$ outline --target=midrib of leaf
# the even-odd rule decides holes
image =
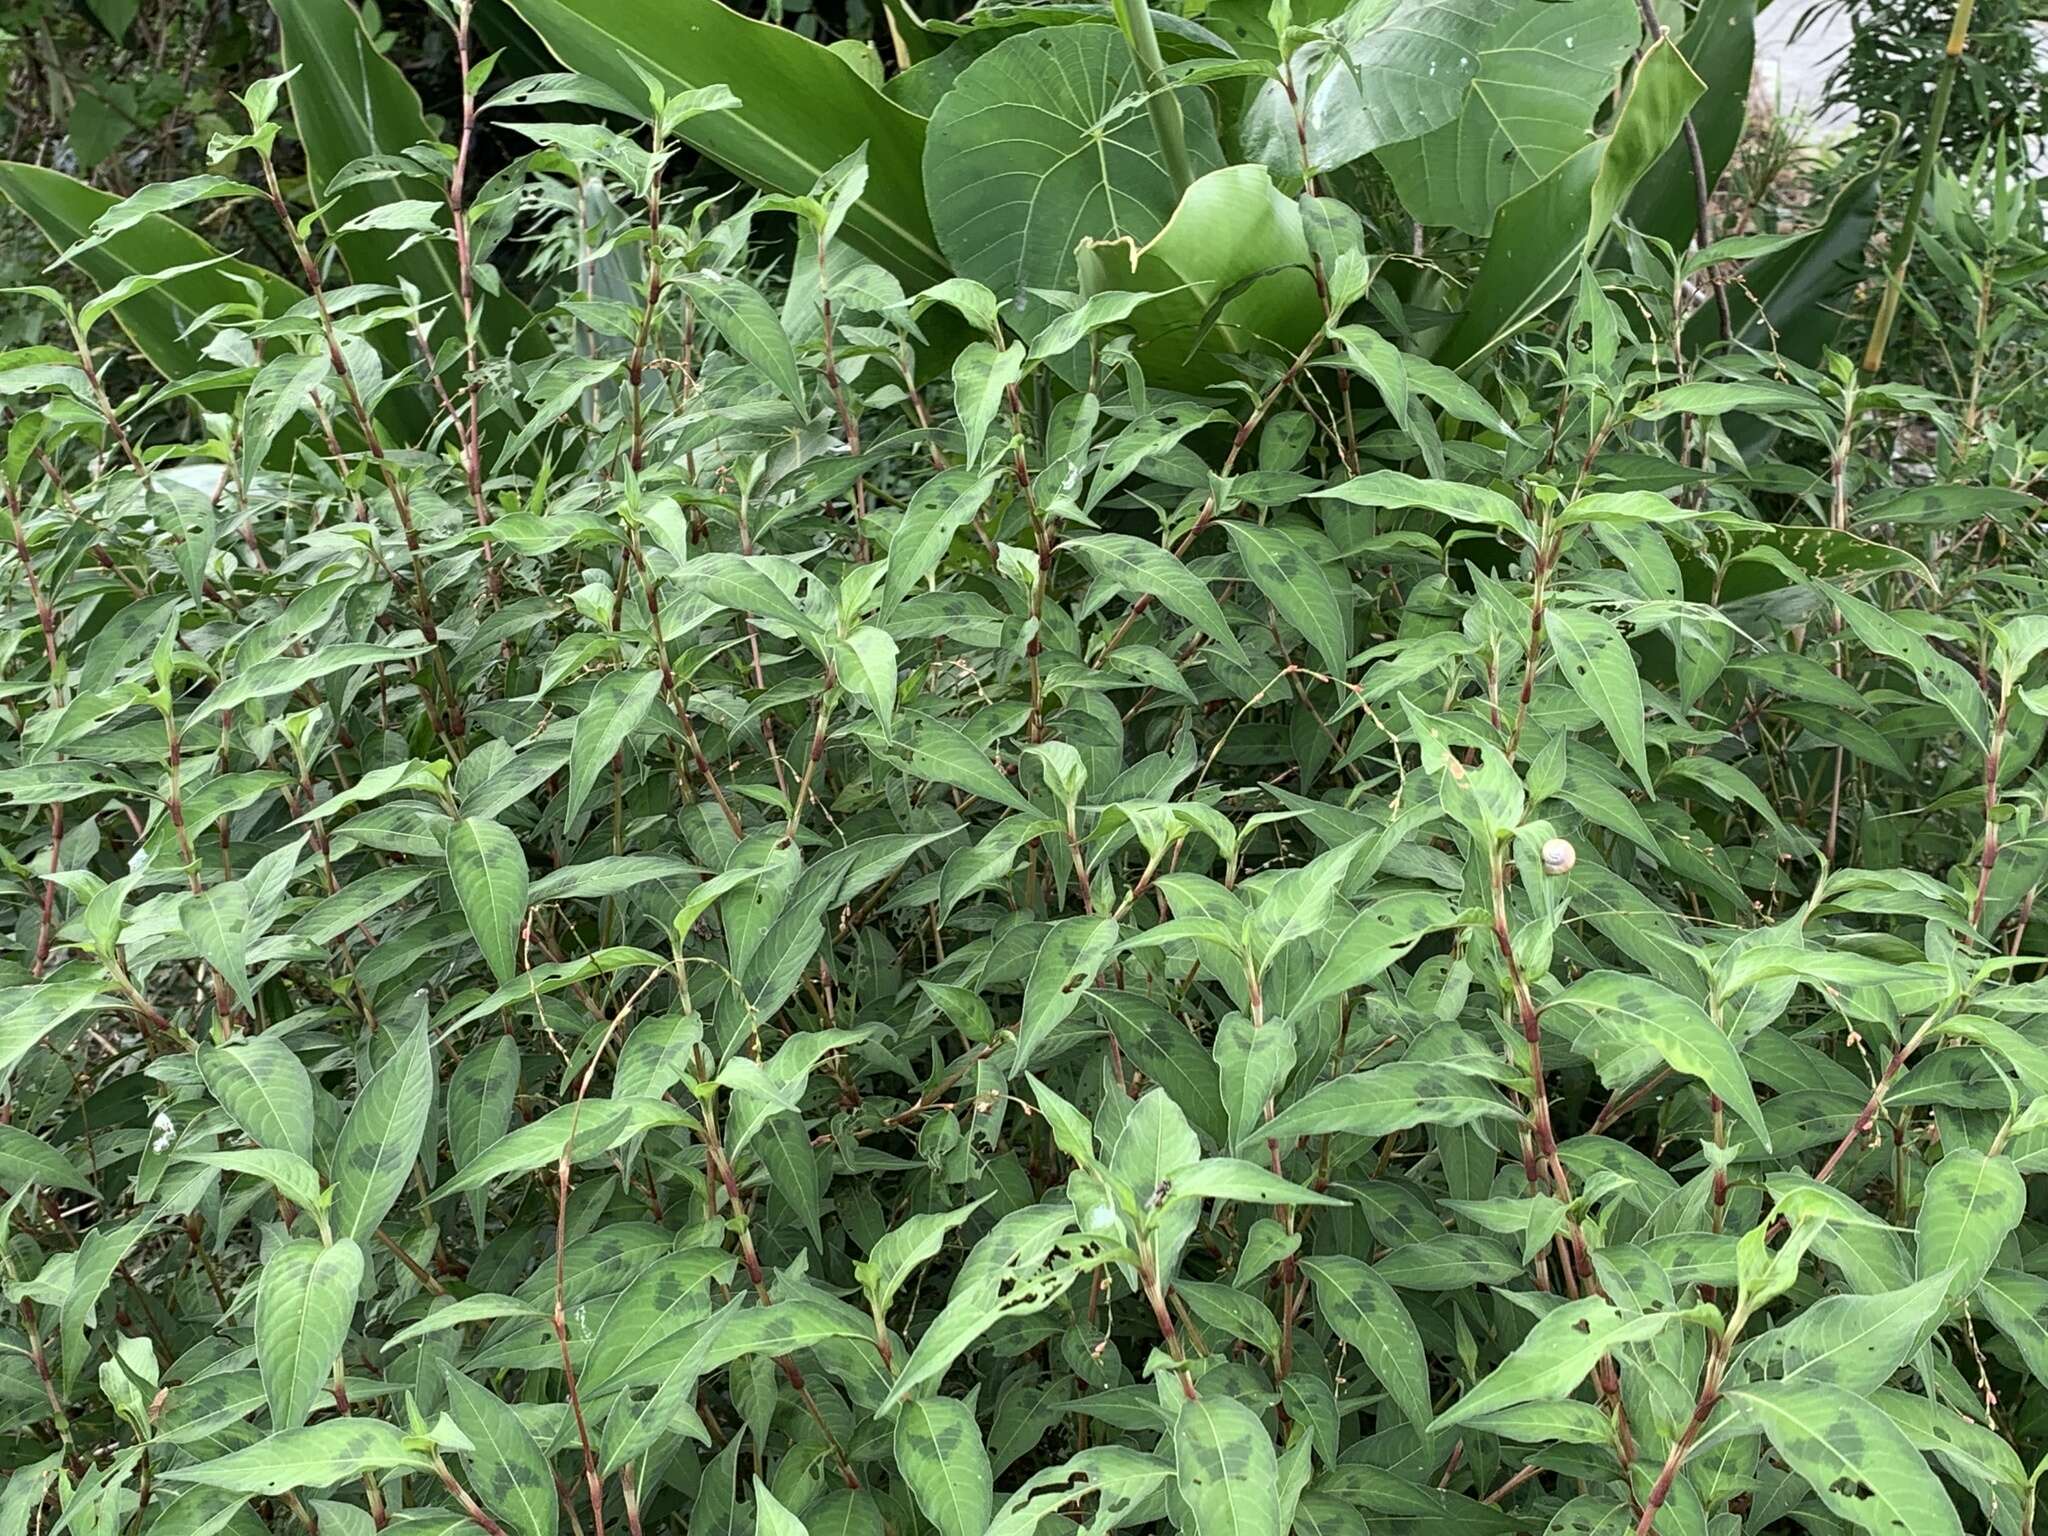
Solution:
[[[272,1097],[264,1078],[251,1065],[235,1056],[230,1055],[229,1062],[231,1069],[240,1070],[254,1089],[273,1119],[280,1123],[288,1123],[288,1117]]]
[[[792,184],[814,183],[830,166],[811,160],[746,118],[742,111],[725,115],[724,126],[738,127],[803,175],[791,178]],[[943,254],[878,206],[863,198],[849,212],[849,218],[871,219],[892,237],[910,245],[921,257],[928,257],[939,271],[949,270]],[[680,79],[651,55],[580,11],[576,17],[627,55],[640,62],[652,75],[678,84]]]

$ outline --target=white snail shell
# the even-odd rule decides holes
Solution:
[[[1567,838],[1550,838],[1543,844],[1540,854],[1541,864],[1545,873],[1552,876],[1564,875],[1572,870],[1576,862],[1576,848]]]

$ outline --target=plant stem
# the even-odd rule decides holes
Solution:
[[[1158,45],[1148,6],[1141,0],[1112,0],[1115,17],[1126,37],[1146,92],[1146,104],[1177,199],[1185,195],[1193,179],[1186,143],[1182,110],[1166,79],[1165,64]]]
[[[1944,55],[1937,74],[1918,164],[1898,236],[1889,257],[1886,283],[1861,366],[1866,375],[1879,371],[1902,297],[1904,277],[1915,244],[1921,210],[1928,195],[1940,153],[1940,141],[1954,85],[1967,40],[1975,0],[1956,0]]]
[[[1704,251],[1712,242],[1713,234],[1711,207],[1712,185],[1709,180],[1697,131],[1689,111],[1682,126],[1682,137],[1686,148],[1694,186],[1697,237],[1698,247]],[[1733,321],[1724,286],[1710,266],[1702,269],[1716,304],[1720,337],[1725,341],[1733,337]],[[1638,7],[1651,41],[1663,38],[1668,32],[1657,15],[1653,0],[1638,0]]]

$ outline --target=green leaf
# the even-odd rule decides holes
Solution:
[[[606,84],[638,108],[649,101],[645,76],[657,81],[673,97],[701,87],[725,86],[741,99],[738,109],[692,116],[674,131],[683,141],[758,188],[807,196],[825,175],[856,151],[866,151],[868,181],[845,213],[844,234],[853,245],[912,285],[924,287],[952,275],[925,209],[921,168],[925,138],[924,120],[894,103],[832,50],[779,26],[747,17],[713,0],[509,0],[514,9],[566,66]]]
[[[272,1149],[252,1148],[217,1152],[178,1152],[177,1160],[249,1175],[265,1180],[290,1203],[309,1210],[321,1208],[326,1198],[319,1173],[309,1162],[293,1153]]]
[[[655,1128],[688,1123],[688,1117],[677,1106],[653,1100],[589,1100],[566,1103],[505,1135],[435,1192],[435,1200],[488,1184],[507,1175],[552,1166],[567,1152],[574,1161],[598,1157],[627,1138]]]
[[[1080,558],[1099,582],[1118,592],[1149,597],[1211,639],[1242,664],[1249,665],[1249,658],[1205,582],[1193,574],[1172,552],[1151,541],[1125,534],[1099,533],[1069,541],[1062,548]]]
[[[559,1507],[552,1470],[539,1444],[510,1404],[451,1367],[444,1368],[451,1415],[472,1446],[462,1453],[471,1489],[485,1508],[495,1513],[512,1536],[554,1536],[559,1523]]]
[[[918,778],[957,789],[1032,816],[1036,809],[1014,789],[1006,776],[991,765],[989,755],[974,745],[959,729],[937,718],[923,717],[912,728],[907,765],[908,771]]]
[[[1491,30],[1510,7],[1505,0],[1412,0],[1408,4],[1347,7],[1334,18],[1331,43],[1312,43],[1296,50],[1291,63],[1303,109],[1311,165],[1318,174],[1337,169],[1382,147],[1420,138],[1457,118]],[[1301,157],[1295,111],[1280,80],[1263,85],[1241,131],[1276,174],[1299,174]]]
[[[1261,1204],[1299,1206],[1343,1206],[1346,1202],[1299,1186],[1254,1163],[1227,1157],[1207,1157],[1175,1174],[1170,1181],[1166,1204],[1206,1199]]]
[[[923,1515],[944,1536],[984,1536],[993,1510],[993,1473],[981,1432],[968,1405],[952,1398],[927,1398],[908,1401],[898,1410],[894,1435],[895,1460]]]
[[[1766,1151],[1770,1148],[1770,1135],[1743,1063],[1729,1039],[1697,1005],[1649,978],[1602,970],[1584,977],[1556,997],[1544,1012],[1560,1008],[1587,1021],[1573,1045],[1598,1061],[1647,1047],[1674,1070],[1700,1079],[1756,1133]]]
[[[1967,1296],[1976,1289],[2023,1218],[2027,1202],[2026,1184],[2009,1156],[1989,1156],[1973,1148],[1963,1147],[1946,1152],[1927,1176],[1916,1221],[1917,1273],[1923,1280],[1945,1274],[1949,1277],[1946,1297],[1951,1302]]]
[[[832,648],[839,678],[848,690],[868,704],[887,731],[893,719],[899,682],[898,648],[894,639],[880,625],[862,625]]]
[[[577,717],[570,752],[570,775],[563,814],[572,825],[580,825],[582,812],[601,777],[609,775],[614,758],[648,713],[661,688],[661,674],[655,671],[615,671],[605,675]]]
[[[1232,1012],[1218,1023],[1212,1051],[1217,1081],[1227,1115],[1229,1145],[1243,1145],[1265,1119],[1266,1109],[1297,1062],[1297,1041],[1295,1027],[1286,1019],[1268,1020],[1258,1026],[1245,1014]]]
[[[402,1191],[418,1157],[432,1108],[435,1072],[424,1028],[407,1031],[380,1067],[364,1082],[343,1126],[334,1154],[333,1220],[337,1231],[360,1242],[368,1242]]]
[[[250,1496],[274,1496],[299,1488],[327,1488],[367,1473],[400,1470],[412,1472],[432,1471],[426,1455],[410,1447],[398,1429],[380,1420],[355,1415],[283,1430],[250,1446],[198,1464],[167,1470],[161,1474],[167,1481],[192,1483]]]
[[[1389,144],[1378,152],[1406,209],[1422,224],[1454,226],[1482,236],[1491,227],[1496,208],[1558,168],[1584,145],[1597,108],[1613,89],[1620,70],[1641,41],[1641,18],[1629,0],[1561,0],[1560,4],[1520,5],[1497,22],[1482,48],[1457,118],[1411,141]]]
[[[518,944],[528,905],[528,873],[524,851],[514,835],[494,821],[472,817],[455,822],[448,833],[446,852],[450,877],[458,903],[499,984],[509,983],[518,970]]]
[[[1938,1272],[1913,1285],[1870,1295],[1848,1293],[1825,1296],[1757,1339],[1744,1352],[1745,1362],[1758,1374],[1830,1384],[1856,1395],[1865,1395],[1888,1382],[1926,1338],[1947,1307],[1947,1274]]]
[[[197,954],[226,982],[242,1008],[253,1008],[253,984],[247,966],[247,949],[251,937],[247,894],[239,883],[229,883],[187,901],[180,910],[180,925]]]
[[[1339,1133],[1376,1138],[1421,1124],[1462,1125],[1489,1118],[1511,1118],[1515,1113],[1487,1080],[1449,1066],[1419,1062],[1400,1062],[1342,1076],[1315,1086],[1268,1122],[1260,1134],[1285,1144],[1299,1137]]]
[[[95,1194],[91,1184],[64,1153],[47,1141],[11,1125],[0,1125],[0,1186],[16,1192],[29,1185],[40,1185],[47,1189],[66,1189]]]
[[[875,1242],[867,1258],[855,1266],[856,1277],[867,1293],[871,1307],[876,1314],[885,1316],[894,1298],[913,1270],[937,1255],[949,1236],[968,1220],[987,1198],[950,1212],[917,1214],[892,1227]]]
[[[2036,1381],[2048,1383],[2048,1280],[2019,1271],[1994,1269],[1979,1283],[1972,1301],[1982,1306],[1991,1323],[2013,1344]]]
[[[776,312],[754,287],[736,276],[711,277],[685,273],[675,280],[694,302],[698,311],[736,355],[759,371],[790,402],[802,411],[807,397],[793,347]]]
[[[1230,521],[1223,524],[1251,580],[1282,617],[1305,638],[1329,675],[1344,679],[1350,655],[1348,607],[1344,593],[1320,559],[1311,541],[1293,529]]]
[[[1194,1536],[1281,1536],[1280,1472],[1272,1441],[1258,1415],[1238,1400],[1212,1393],[1182,1404],[1171,1435],[1177,1490]]]
[[[1761,1430],[1788,1466],[1806,1481],[1828,1511],[1873,1536],[1960,1536],[1962,1527],[1948,1495],[1906,1435],[1875,1404],[1837,1387],[1813,1382],[1767,1382],[1729,1388],[1723,1400]]]
[[[1649,1338],[1675,1319],[1674,1312],[1626,1316],[1600,1296],[1563,1303],[1542,1316],[1514,1352],[1433,1421],[1438,1433],[1478,1415],[1526,1403],[1569,1395],[1584,1379],[1598,1360],[1619,1345]]]
[[[255,1335],[258,1363],[274,1429],[297,1428],[331,1384],[331,1370],[346,1341],[364,1271],[364,1256],[357,1244],[344,1236],[327,1248],[311,1237],[294,1241],[269,1255],[262,1269],[255,1310]]]
[[[38,1043],[72,1018],[112,1006],[112,1000],[94,979],[85,979],[0,989],[0,1083]]]
[[[1083,992],[1115,952],[1120,928],[1111,918],[1075,917],[1055,923],[1047,929],[1026,981],[1012,1067],[1014,1072],[1023,1072],[1053,1031],[1080,1006]]]
[[[1747,0],[1703,0],[1685,27],[1677,47],[1705,88],[1690,114],[1700,148],[1707,185],[1718,185],[1742,135],[1754,78],[1756,7]],[[1689,151],[1683,143],[1671,146],[1644,177],[1628,204],[1627,222],[1682,251],[1697,231],[1697,203]]]
[[[1030,298],[1031,289],[1071,289],[1075,286],[1074,243],[1079,235],[1149,241],[1164,226],[1178,198],[1146,111],[1110,110],[1142,90],[1138,65],[1119,30],[1108,26],[1070,25],[1023,31],[999,42],[964,68],[933,114],[923,150],[923,183],[940,245],[953,271],[989,287],[1027,335],[1052,318],[1043,301]],[[1188,153],[1199,175],[1222,162],[1211,110],[1202,92],[1184,88],[1174,93],[1184,120]]]
[[[1325,1324],[1363,1356],[1367,1365],[1413,1426],[1422,1431],[1430,1424],[1432,1399],[1427,1361],[1419,1331],[1392,1286],[1370,1267],[1357,1259],[1335,1256],[1301,1260],[1301,1266],[1315,1284],[1318,1310]]]
[[[1591,610],[1552,607],[1544,615],[1545,634],[1556,653],[1565,681],[1601,722],[1646,789],[1653,789],[1645,749],[1643,695],[1634,657],[1616,625]]]
[[[970,522],[987,500],[1000,471],[992,469],[978,475],[963,469],[948,469],[929,477],[918,486],[894,532],[888,539],[887,573],[883,588],[885,608],[892,608],[937,569],[957,533]]]
[[[954,405],[959,415],[968,468],[982,467],[983,449],[991,425],[1005,409],[1007,392],[1023,376],[1026,354],[1021,342],[999,349],[990,343],[977,341],[962,349],[953,363]]]
[[[311,1081],[302,1063],[290,1049],[267,1034],[222,1047],[202,1049],[198,1054],[199,1070],[208,1090],[256,1145],[287,1150],[311,1161],[315,1142],[315,1122]]]
[[[1328,1000],[1366,985],[1415,947],[1428,933],[1455,925],[1460,909],[1448,898],[1433,892],[1397,892],[1370,903],[1343,929],[1292,1007],[1302,1013]]]
[[[806,1525],[773,1494],[757,1475],[753,1483],[756,1514],[755,1525],[755,1536],[809,1536]]]

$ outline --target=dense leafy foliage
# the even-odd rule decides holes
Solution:
[[[1719,0],[1654,38],[1626,0],[1419,0],[1303,17],[1217,2],[1198,17],[1063,6],[889,22],[894,69],[696,0],[512,0],[571,71],[505,82],[449,14],[463,90],[446,144],[344,0],[276,0],[287,73],[254,85],[202,171],[119,201],[44,169],[0,166],[0,186],[98,296],[43,289],[54,341],[0,357],[6,561],[0,984],[0,1533],[632,1536],[1014,1536],[1139,1526],[1200,1536],[2030,1531],[2048,1430],[2048,1228],[2031,1210],[2048,1152],[2048,991],[2037,924],[2048,623],[2022,362],[2039,215],[2015,189],[1939,178],[1905,313],[1951,343],[1945,375],[1866,373],[1832,347],[1862,286],[1875,177],[1848,184],[1806,231],[1701,238],[1699,196],[1741,134],[1751,15]],[[179,219],[233,208],[274,219],[289,276],[217,251]],[[687,145],[762,186],[752,198],[683,196],[666,174]],[[471,162],[483,119],[534,147],[486,177]],[[276,166],[289,115],[316,200],[302,210]],[[1926,270],[2012,299],[2013,323],[1928,284]],[[164,381],[116,397],[121,332]]]

